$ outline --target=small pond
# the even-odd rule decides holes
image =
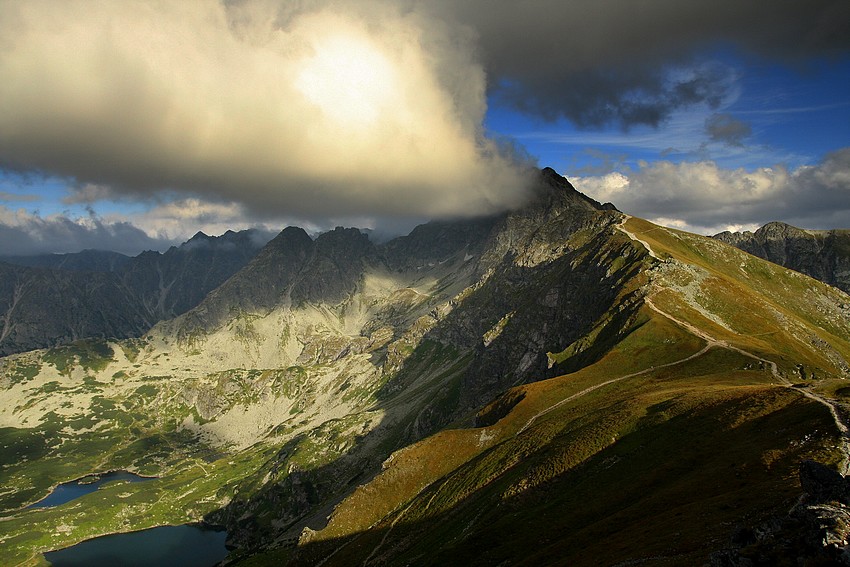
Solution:
[[[224,559],[227,554],[225,546],[226,532],[190,525],[165,526],[134,532],[108,535],[85,541],[71,547],[43,554],[54,567],[146,567],[154,565],[160,567],[211,567]]]
[[[106,483],[119,481],[128,482],[139,482],[154,479],[150,477],[143,477],[127,471],[116,471],[98,475],[93,475],[58,485],[50,494],[41,500],[29,506],[28,508],[46,508],[60,505],[95,491]]]

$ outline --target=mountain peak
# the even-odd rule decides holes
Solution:
[[[302,227],[287,226],[276,236],[268,243],[276,246],[285,245],[298,242],[305,243],[312,243],[312,239],[306,231]]]
[[[850,293],[850,252],[850,231],[839,230],[817,231],[802,229],[783,222],[774,221],[766,224],[754,232],[723,232],[714,236],[715,239],[725,242],[751,254],[808,275]]]
[[[581,208],[589,210],[617,210],[613,204],[609,203],[602,204],[588,196],[580,192],[569,182],[567,178],[559,174],[552,167],[545,167],[540,171],[538,183],[534,187],[535,201],[546,206],[560,205],[570,208]]]

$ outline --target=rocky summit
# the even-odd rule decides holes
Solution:
[[[800,229],[784,223],[770,222],[754,232],[723,232],[713,237],[759,257],[803,273],[850,293],[850,230],[817,231]]]
[[[101,335],[0,358],[0,549],[7,564],[38,564],[43,553],[104,534],[194,522],[224,527],[230,549],[226,565],[632,565],[735,564],[771,557],[842,560],[847,533],[837,528],[819,540],[812,530],[829,506],[836,523],[847,516],[848,443],[846,418],[850,395],[850,297],[835,287],[752,255],[724,242],[654,225],[583,196],[553,170],[540,171],[530,203],[495,217],[428,223],[399,238],[377,245],[359,230],[341,227],[312,238],[302,229],[288,227],[181,314],[177,307],[137,338]],[[157,477],[144,483],[111,483],[84,497],[53,508],[27,509],[61,482],[113,469]],[[175,299],[197,288],[174,285]]]

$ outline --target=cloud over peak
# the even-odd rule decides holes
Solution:
[[[263,2],[107,2],[26,0],[0,4],[0,163],[12,169],[45,171],[86,184],[110,186],[116,192],[143,194],[166,189],[188,190],[243,202],[254,211],[312,217],[331,214],[446,215],[467,214],[516,205],[522,198],[522,168],[482,135],[481,125],[486,107],[484,70],[471,58],[471,50],[452,27],[413,10],[402,11],[388,2],[355,5],[317,3],[312,9],[293,11]]]
[[[126,196],[145,198],[160,191],[243,205],[255,218],[298,218],[306,222],[355,217],[405,219],[482,214],[517,206],[524,200],[529,159],[485,134],[483,125],[488,98],[545,119],[567,118],[580,126],[662,124],[676,110],[696,104],[718,109],[734,89],[735,70],[700,57],[715,46],[732,44],[758,54],[788,60],[846,52],[850,45],[850,5],[844,0],[717,0],[712,2],[589,0],[534,0],[527,2],[480,0],[302,0],[95,1],[91,0],[6,0],[0,3],[0,168],[63,178],[79,190],[67,202],[83,203]],[[746,125],[719,115],[705,127],[712,140],[734,146],[746,137]]]

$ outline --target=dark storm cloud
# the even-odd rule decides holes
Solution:
[[[732,71],[719,65],[703,64],[673,77],[662,68],[637,64],[615,73],[605,69],[589,69],[558,75],[530,77],[522,81],[505,81],[494,89],[495,96],[522,111],[552,121],[564,116],[580,127],[587,128],[601,127],[613,122],[627,128],[633,125],[642,124],[657,127],[675,109],[704,102],[714,109],[721,103],[733,79]]]
[[[811,56],[830,56],[845,53],[850,47],[850,3],[843,0],[797,0],[777,2],[773,0],[729,0],[701,1],[659,0],[639,2],[616,0],[535,0],[524,2],[494,2],[486,0],[469,0],[462,2],[443,2],[440,9],[447,18],[455,18],[473,28],[479,35],[478,51],[489,77],[491,90],[519,108],[547,118],[566,117],[582,127],[613,123],[626,127],[637,124],[657,125],[678,108],[702,101],[714,106],[725,95],[730,77],[722,68],[701,67],[696,58],[701,52],[728,43],[762,56],[796,64]],[[691,70],[693,76],[676,76],[681,70]]]
[[[719,142],[730,146],[741,147],[744,145],[744,140],[752,134],[752,130],[749,124],[735,118],[729,114],[721,113],[715,113],[708,117],[705,122],[706,133],[710,141]]]

